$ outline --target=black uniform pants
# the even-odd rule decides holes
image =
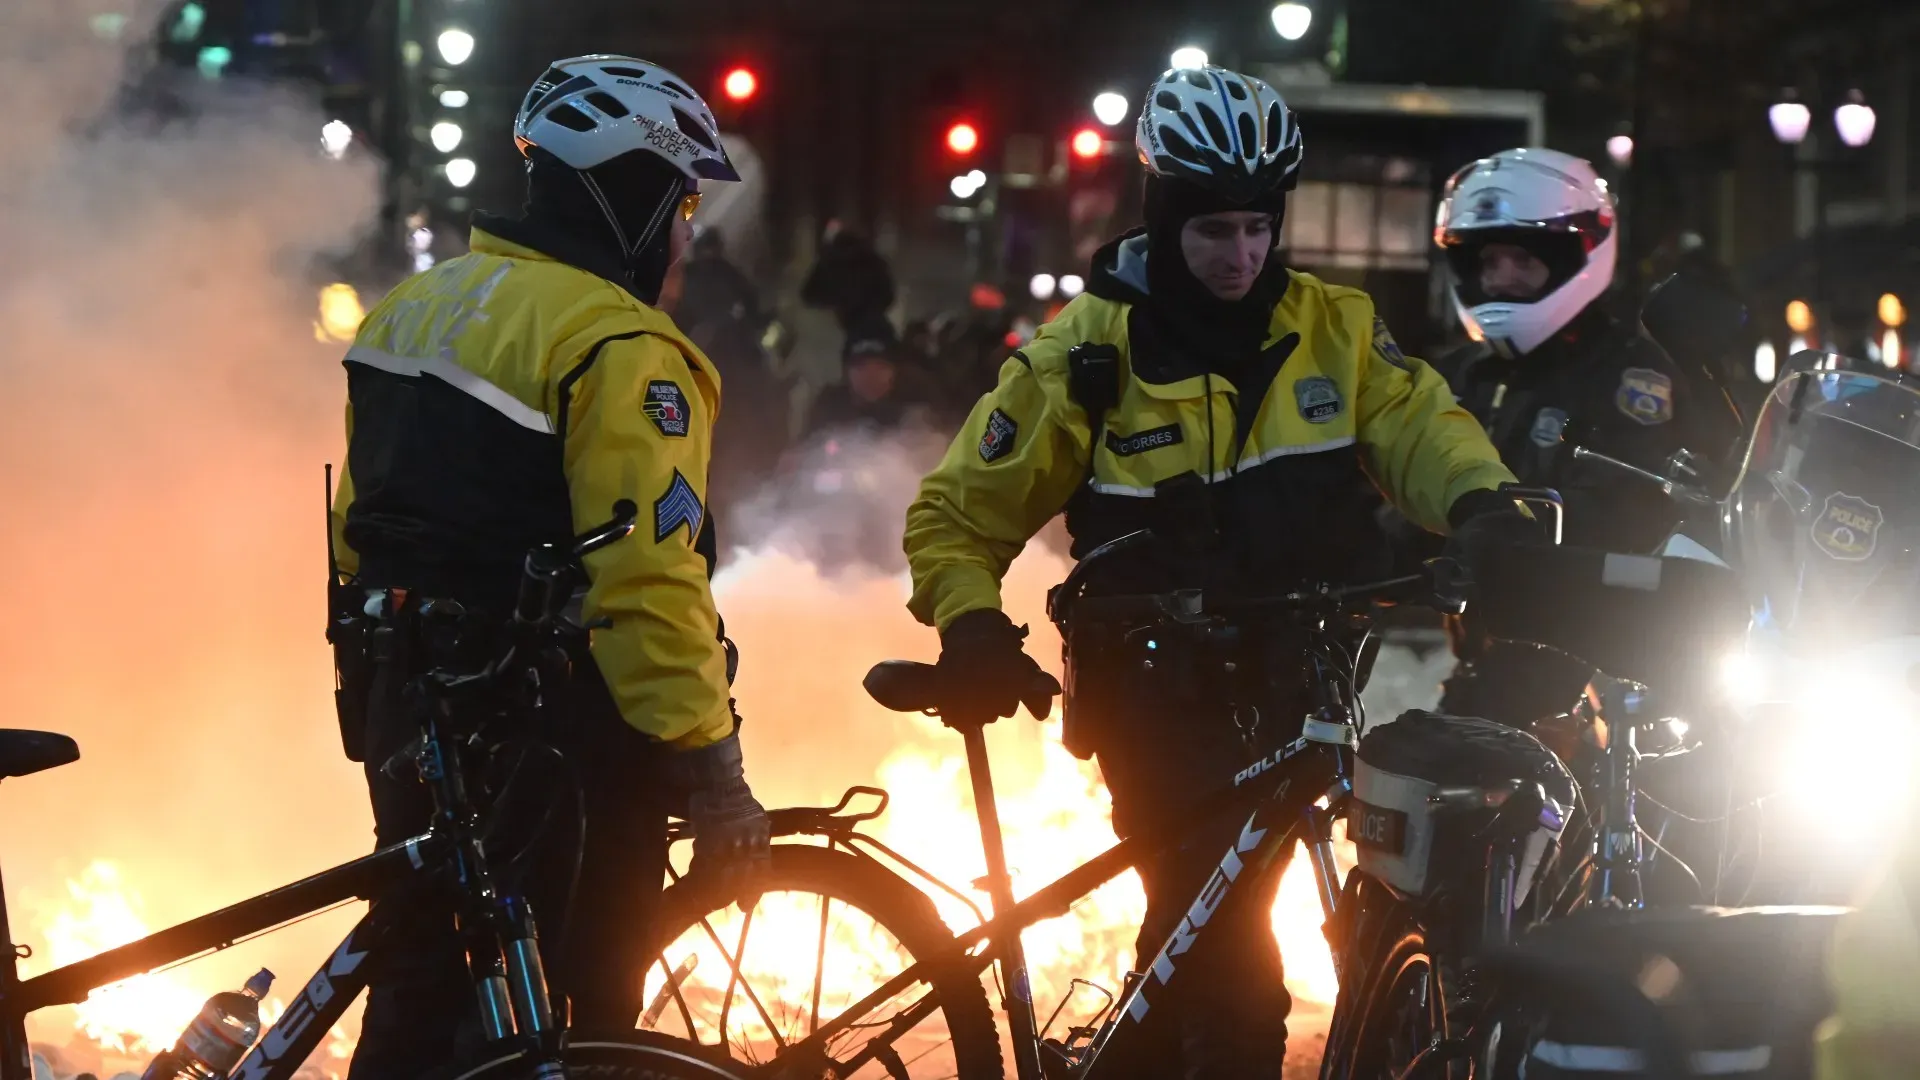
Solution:
[[[562,752],[578,780],[585,807],[584,842],[576,826],[578,805],[556,762],[497,810],[515,841],[533,842],[527,857],[511,867],[489,862],[502,887],[526,895],[537,920],[544,966],[555,993],[569,996],[575,1028],[631,1028],[641,1011],[649,917],[666,872],[666,808],[656,779],[665,749],[624,723],[592,663],[578,662],[554,731],[542,737]],[[450,911],[420,911],[375,974],[348,1080],[415,1080],[433,1069],[470,1056],[480,1043],[475,991]],[[431,817],[430,793],[423,784],[389,778],[380,765],[418,734],[417,724],[400,702],[395,679],[384,669],[375,679],[370,715],[366,772],[380,846],[423,833]],[[536,837],[531,836],[550,805],[554,811]],[[576,851],[581,855],[577,884],[571,881]],[[503,854],[522,844],[499,843]]]
[[[1271,926],[1271,911],[1284,865],[1275,863],[1262,877],[1244,881],[1206,926],[1197,944],[1174,960],[1183,992],[1165,1001],[1152,1000],[1142,1035],[1147,1045],[1126,1063],[1128,1076],[1201,1080],[1280,1080],[1291,1001],[1285,987],[1282,960]],[[1110,716],[1093,742],[1112,799],[1115,831],[1122,836],[1160,829],[1207,794],[1228,784],[1239,769],[1298,735],[1305,707],[1280,710],[1252,725],[1250,713],[1238,723],[1227,710],[1138,697],[1126,716]],[[1146,970],[1239,836],[1246,811],[1232,809],[1177,831],[1184,841],[1141,866],[1148,908],[1138,940],[1136,970]]]

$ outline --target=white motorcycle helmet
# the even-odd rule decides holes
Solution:
[[[647,61],[624,55],[594,54],[557,61],[530,88],[514,121],[515,142],[523,154],[537,146],[578,171],[594,168],[634,150],[645,150],[669,162],[690,180],[738,181],[740,177],[725,152],[715,117],[704,99],[673,72]]]
[[[1618,256],[1614,201],[1605,183],[1587,160],[1549,149],[1520,147],[1475,161],[1456,172],[1446,185],[1436,219],[1435,241],[1445,252],[1454,275],[1453,295],[1457,312],[1469,335],[1507,356],[1526,355],[1561,330],[1610,288]],[[1538,297],[1529,300],[1487,295],[1481,288],[1481,251],[1493,243],[1519,245],[1546,264],[1550,274]]]

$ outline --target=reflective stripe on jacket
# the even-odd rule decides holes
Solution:
[[[983,397],[908,511],[905,542],[914,584],[910,608],[921,621],[942,627],[967,610],[999,606],[999,580],[1027,540],[1067,504],[1088,477],[1091,420],[1069,391],[1069,350],[1081,343],[1113,344],[1120,355],[1120,397],[1106,414],[1093,457],[1092,488],[1068,514],[1077,554],[1110,537],[1153,523],[1167,482],[1190,472],[1208,483],[1221,534],[1238,537],[1254,558],[1267,558],[1303,575],[1337,576],[1361,527],[1345,521],[1344,508],[1362,468],[1409,518],[1431,530],[1445,532],[1448,510],[1461,494],[1514,482],[1477,422],[1456,404],[1444,380],[1422,361],[1401,355],[1366,294],[1293,271],[1256,370],[1271,373],[1249,402],[1227,378],[1145,349],[1152,332],[1133,304],[1087,293],[1077,298],[1002,367],[998,387]]]
[[[591,633],[591,653],[626,721],[651,736],[689,748],[715,743],[733,731],[724,655],[710,582],[714,538],[705,510],[712,433],[720,402],[719,375],[666,316],[599,275],[477,227],[468,253],[404,281],[368,315],[349,353],[349,453],[335,501],[335,525],[346,569],[370,585],[453,590],[498,604],[511,598],[524,551],[541,542],[561,543],[610,517],[616,500],[631,499],[640,509],[635,534],[588,557],[584,619],[611,623]]]

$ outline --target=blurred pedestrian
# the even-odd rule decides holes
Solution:
[[[916,376],[920,373],[901,363],[901,346],[890,323],[878,318],[852,328],[843,356],[844,381],[823,389],[811,405],[805,437],[809,441],[826,432],[858,428],[877,433],[895,430],[910,424],[926,424],[929,420],[927,389]]]
[[[820,251],[801,288],[801,301],[808,306],[833,311],[844,333],[851,335],[858,327],[870,326],[872,318],[884,315],[895,300],[895,287],[892,272],[886,260],[866,237],[846,227],[837,219],[829,221],[824,232]]]
[[[698,230],[683,271],[682,297],[673,315],[721,373],[726,393],[726,407],[719,418],[710,472],[709,504],[722,520],[772,472],[791,441],[791,380],[783,375],[762,342],[772,318],[761,310],[758,291],[747,274],[727,259],[723,234],[716,228]]]

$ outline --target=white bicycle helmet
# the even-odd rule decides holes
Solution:
[[[673,72],[647,61],[624,55],[594,54],[557,61],[531,86],[513,124],[516,144],[525,155],[530,147],[539,147],[576,170],[590,169],[632,151],[644,150],[664,159],[691,180],[737,181],[741,179],[725,153],[715,117],[706,102]]]
[[[1588,161],[1553,150],[1520,147],[1475,161],[1456,172],[1446,185],[1436,218],[1435,241],[1445,252],[1454,273],[1453,295],[1457,312],[1468,333],[1506,355],[1525,355],[1560,331],[1610,287],[1617,260],[1614,200],[1603,181]],[[1530,301],[1487,295],[1481,288],[1481,251],[1494,242],[1522,247],[1546,264],[1550,273],[1540,296]]]
[[[1274,88],[1259,79],[1210,65],[1202,68],[1167,70],[1149,87],[1136,128],[1136,148],[1143,163],[1152,174],[1188,180],[1234,203],[1247,203],[1273,190],[1291,190],[1296,183],[1303,145],[1294,116]]]

